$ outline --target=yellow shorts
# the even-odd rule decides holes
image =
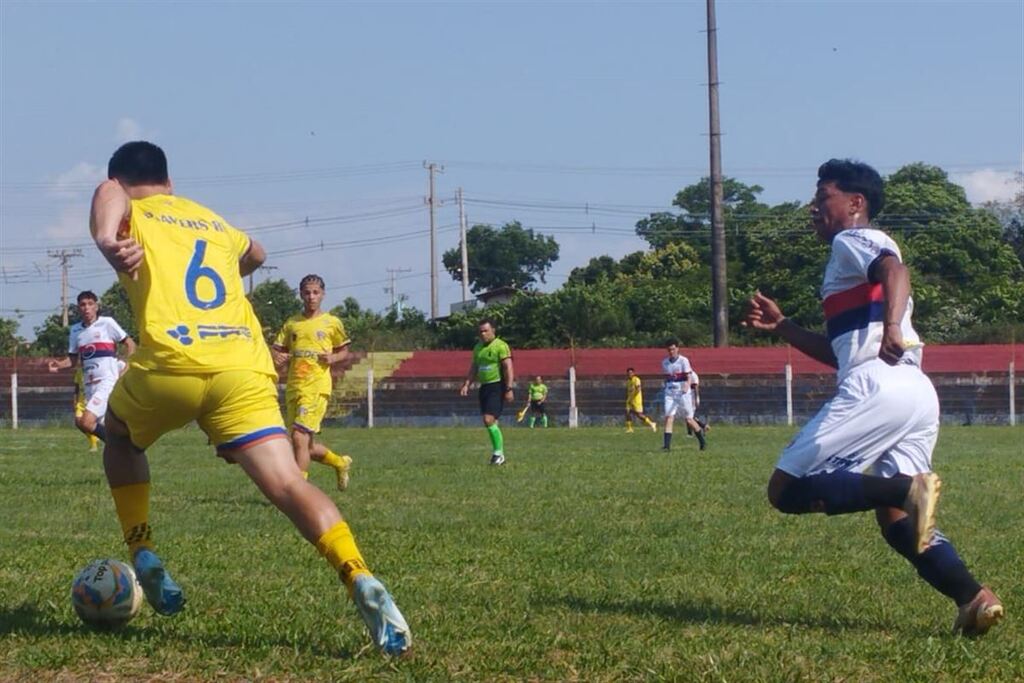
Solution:
[[[321,393],[300,390],[296,391],[286,389],[286,422],[288,426],[312,434],[320,433],[322,421],[327,411],[329,396]]]
[[[626,410],[640,414],[642,414],[643,410],[642,399],[634,399],[627,402],[626,406]]]
[[[127,425],[132,443],[141,450],[147,448],[162,435],[196,420],[221,455],[252,446],[267,439],[286,437],[278,403],[276,385],[272,377],[249,370],[232,370],[209,374],[175,374],[147,370],[132,366],[119,380],[109,399],[109,407],[113,414]]]

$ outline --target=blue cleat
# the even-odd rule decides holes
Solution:
[[[411,632],[405,620],[386,589],[380,581],[373,576],[364,574],[357,577],[353,583],[352,597],[359,612],[370,633],[375,645],[387,655],[398,657],[409,653],[411,646]]]
[[[133,562],[136,574],[147,601],[155,611],[164,616],[170,616],[182,611],[186,601],[180,586],[173,581],[157,555],[149,549],[141,548],[135,554]]]

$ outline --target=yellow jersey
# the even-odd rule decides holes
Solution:
[[[630,402],[642,396],[642,384],[639,376],[634,375],[633,377],[627,379],[627,402]]]
[[[287,389],[300,389],[314,391],[321,394],[331,394],[332,384],[329,365],[320,361],[318,356],[350,343],[343,324],[339,318],[327,313],[308,318],[300,313],[289,318],[279,332],[273,345],[288,350],[291,354],[287,382]]]
[[[131,218],[119,231],[119,238],[131,237],[144,249],[144,257],[136,280],[121,272],[118,276],[127,293],[140,332],[140,345],[131,358],[132,364],[148,369],[174,373],[209,373],[239,369],[250,369],[276,378],[276,373],[257,318],[245,294],[238,262],[251,246],[249,238],[206,207],[182,197],[159,194],[131,201]]]

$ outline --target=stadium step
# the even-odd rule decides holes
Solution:
[[[336,378],[327,417],[332,418],[347,417],[367,399],[367,376],[372,366],[375,387],[381,382],[388,379],[402,363],[412,357],[413,352],[375,352],[358,359],[341,377]]]

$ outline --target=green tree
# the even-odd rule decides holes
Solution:
[[[74,306],[68,306],[68,327],[63,326],[61,313],[53,314],[44,319],[42,324],[34,328],[35,339],[32,344],[31,351],[33,355],[62,357],[66,356],[69,343],[70,326],[80,320],[78,309]]]
[[[504,286],[519,288],[529,288],[537,281],[544,282],[546,273],[559,256],[559,246],[553,237],[535,233],[532,229],[524,229],[517,220],[504,225],[500,230],[487,225],[475,225],[468,231],[466,239],[471,289],[476,293]],[[443,253],[443,264],[455,280],[461,281],[461,250],[457,247]]]
[[[257,317],[260,321],[264,338],[269,345],[271,343],[288,318],[302,311],[302,302],[292,287],[283,279],[272,279],[260,283],[254,287],[249,297]]]
[[[134,340],[139,341],[139,333],[126,291],[119,281],[115,281],[100,297],[100,314],[114,318],[119,324]]]
[[[25,340],[17,334],[20,322],[16,319],[0,317],[0,356],[8,356],[13,354],[16,346],[23,344]]]

